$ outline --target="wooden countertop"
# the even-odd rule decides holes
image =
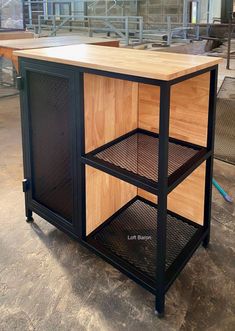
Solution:
[[[71,65],[107,71],[155,79],[165,80],[169,80],[189,74],[205,68],[213,66],[221,62],[223,59],[204,56],[158,52],[121,48],[101,47],[93,45],[74,45],[72,46],[56,47],[50,48],[27,50],[14,52],[14,55],[22,57],[30,58]]]
[[[4,32],[0,32],[0,42],[2,42],[2,40],[21,39],[29,38],[33,38],[34,37],[34,33],[26,31],[2,31]]]
[[[0,49],[1,47],[10,48],[16,50],[35,49],[39,48],[54,47],[78,44],[102,44],[115,42],[118,43],[118,40],[112,39],[99,38],[80,36],[60,36],[58,37],[46,37],[31,39],[27,39],[5,40],[0,41]]]

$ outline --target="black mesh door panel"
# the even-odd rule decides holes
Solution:
[[[69,124],[69,110],[70,106],[69,85],[69,79],[35,72],[28,72],[29,100],[29,106],[31,130],[32,176],[32,198],[41,204],[47,207],[69,221],[72,222],[72,189],[71,166],[71,147]]]

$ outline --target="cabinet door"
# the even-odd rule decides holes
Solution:
[[[43,62],[22,60],[21,63],[21,73],[23,80],[23,88],[21,96],[24,161],[25,178],[29,181],[26,203],[27,207],[61,228],[79,236],[80,230],[79,217],[80,213],[77,207],[77,200],[81,186],[77,178],[79,173],[80,161],[80,157],[79,152],[81,149],[77,140],[77,127],[79,127],[79,115],[82,109],[79,100],[79,83],[81,83],[80,74],[68,67],[57,66],[53,64],[43,64]]]

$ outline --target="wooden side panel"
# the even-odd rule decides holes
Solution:
[[[91,44],[103,46],[115,47],[119,47],[120,42],[118,41],[120,40],[114,40],[108,41],[110,40],[106,40],[103,42],[97,42],[91,43]]]
[[[17,72],[18,72],[18,59],[17,57],[13,55],[13,49],[5,47],[1,47],[0,45],[0,58],[1,56],[6,58],[12,61]]]
[[[205,162],[198,168],[171,192],[168,197],[168,209],[197,223],[203,225],[204,207],[205,183]],[[138,189],[138,195],[139,195],[157,204],[157,197],[154,195],[141,189]]]
[[[85,149],[86,153],[91,151],[112,140],[136,128],[137,128],[138,104],[138,83],[121,80],[117,79],[109,78],[91,74],[84,74],[84,88],[85,124]]]
[[[13,31],[11,32],[1,32],[0,35],[0,40],[4,40],[21,39],[25,39],[34,38],[34,34],[33,32],[19,31]]]
[[[208,107],[209,101],[209,87],[210,73],[206,73],[190,79],[172,86],[171,93],[170,124],[170,136],[182,140],[197,144],[202,146],[206,146],[207,136]],[[144,84],[139,84],[139,127],[148,130],[155,132],[159,132],[159,110],[160,88],[156,86],[151,86]]]
[[[119,209],[129,201],[137,195],[137,188],[132,185],[98,170],[89,166],[86,166],[86,232],[87,236],[91,232],[106,220]]]
[[[160,102],[160,87],[156,86],[139,83],[139,115],[138,122],[139,128],[158,133],[159,112]]]

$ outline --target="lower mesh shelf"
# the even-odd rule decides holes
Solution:
[[[138,197],[130,204],[123,208],[89,236],[88,235],[87,242],[98,250],[104,250],[106,255],[111,254],[121,259],[125,264],[135,268],[138,272],[142,273],[154,281],[156,277],[156,259],[157,241],[156,237],[157,225],[157,208]],[[166,271],[172,266],[181,255],[187,253],[187,248],[193,240],[195,243],[195,237],[198,237],[198,233],[202,231],[202,227],[192,223],[188,223],[168,213],[167,218]]]

